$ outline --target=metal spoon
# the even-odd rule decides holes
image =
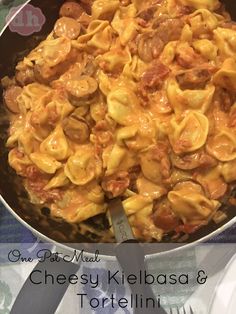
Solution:
[[[120,198],[115,198],[108,203],[108,210],[109,210],[115,235],[118,245],[115,250],[116,257],[127,278],[130,274],[137,276],[141,273],[144,273],[147,267],[146,266],[145,255],[142,247],[138,241],[134,237],[132,230],[125,212]],[[133,296],[141,296],[145,298],[151,298],[155,301],[157,298],[149,285],[141,284],[129,284],[130,289]],[[148,308],[140,308],[138,307],[134,309],[134,314],[143,314],[144,312],[148,314],[168,314],[162,307]]]

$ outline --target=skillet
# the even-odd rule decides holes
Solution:
[[[15,175],[14,171],[9,166],[7,160],[8,153],[5,146],[9,124],[7,119],[2,101],[0,101],[0,189],[0,199],[7,208],[16,218],[36,235],[46,242],[59,244],[68,243],[63,247],[72,252],[74,249],[74,243],[99,242],[99,238],[92,238],[81,235],[78,225],[66,223],[65,221],[52,219],[47,208],[41,208],[30,203],[26,193],[21,183],[21,179]],[[47,36],[58,17],[59,9],[64,0],[33,0],[27,2],[41,9],[46,18],[46,22],[39,33],[29,36],[22,36],[12,32],[7,28],[2,33],[0,39],[0,69],[1,77],[7,75],[12,77],[17,62]],[[25,314],[34,312],[35,313],[53,313],[63,296],[67,287],[51,287],[51,294],[50,287],[41,286],[36,289],[30,284],[28,279],[11,312],[12,314],[19,313],[19,309],[23,309]],[[173,247],[172,249],[168,246],[168,250],[173,253],[177,250],[187,249],[199,242],[205,241],[218,234],[231,226],[236,222],[235,207],[226,203],[222,208],[227,214],[227,219],[223,222],[217,225],[212,222],[191,235],[186,242]],[[58,263],[54,270],[54,265],[46,263],[43,268],[59,273],[63,271],[63,274],[77,271],[78,266],[71,263],[69,267],[62,263]],[[229,0],[225,0],[224,2],[228,11],[231,13],[232,18],[236,20],[236,2]],[[164,245],[163,249],[152,250],[149,256],[152,260],[158,258],[166,249]],[[28,307],[25,306],[27,291],[31,291],[31,300],[28,300]],[[111,250],[105,258],[108,260],[113,258],[115,253]],[[100,218],[105,230],[106,226],[106,221],[104,217]],[[163,242],[170,243],[170,238],[166,237]],[[0,100],[4,91],[0,88]],[[46,299],[44,303],[41,302],[42,298]]]
[[[47,242],[67,243],[67,249],[73,249],[73,243],[86,243],[90,242],[98,243],[100,238],[93,238],[81,235],[78,225],[74,224],[70,224],[64,221],[51,219],[48,208],[41,208],[30,203],[26,193],[21,183],[21,180],[10,167],[7,160],[8,151],[5,147],[7,132],[9,125],[2,100],[2,95],[3,91],[0,86],[0,187],[0,199],[7,208],[16,218],[36,235]],[[46,22],[40,32],[29,36],[22,36],[16,33],[12,32],[6,27],[0,37],[0,69],[1,77],[14,75],[14,70],[17,62],[21,59],[36,46],[39,42],[43,40],[52,29],[54,24],[58,17],[59,10],[64,1],[62,0],[28,0],[27,2],[41,9],[46,18]],[[228,204],[223,206],[222,210],[227,212],[227,219],[218,225],[212,222],[203,227],[189,237],[180,247],[188,247],[198,242],[206,241],[207,240],[233,225],[236,221],[235,206]],[[231,14],[232,19],[236,20],[236,2],[231,0],[224,0],[227,10]],[[101,216],[100,222],[106,229],[106,219]],[[170,238],[166,237],[163,242],[170,243]],[[152,257],[162,252],[154,252]]]

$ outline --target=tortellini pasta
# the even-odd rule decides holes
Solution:
[[[145,208],[152,208],[152,201],[150,197],[139,195],[135,195],[125,200],[123,203],[124,208],[127,215],[129,216]]]
[[[107,51],[110,49],[112,41],[113,31],[111,27],[109,26],[107,26],[100,35],[100,33],[95,34],[91,40],[87,43],[90,47],[94,47],[99,49],[103,51]]]
[[[11,132],[8,139],[7,138],[6,146],[9,148],[14,148],[14,147],[18,141],[19,138],[23,131],[24,127],[25,119],[21,119],[23,118],[19,119],[18,119],[12,122],[11,131]]]
[[[92,241],[114,242],[114,236],[107,210],[109,199],[120,198],[135,236],[141,241],[161,241],[168,233],[174,239],[193,232],[217,216],[221,201],[236,179],[236,28],[218,0],[167,0],[163,1],[141,0],[96,0],[92,1],[67,1],[60,10],[60,16],[51,33],[17,64],[15,76],[11,78],[6,77],[2,80],[4,101],[9,115],[10,125],[6,145],[9,150],[8,163],[21,178],[30,199],[33,203],[50,209],[51,216],[78,225],[78,231]]]
[[[196,110],[201,112],[204,113],[208,110],[211,104],[213,96],[215,91],[215,87],[214,86],[210,86],[208,87],[204,90],[192,90],[188,89],[184,90],[181,90],[176,80],[173,79],[168,82],[167,91],[168,98],[176,113],[177,114],[179,114],[186,110]]]
[[[198,186],[190,183],[181,184],[180,182],[179,186],[177,185],[175,190],[168,193],[168,199],[171,205],[172,210],[174,211],[176,215],[180,217],[185,223],[196,223],[202,220],[208,219],[216,210],[219,206],[219,202],[214,200],[210,200],[206,198],[203,193]]]
[[[79,49],[85,49],[87,50],[96,48],[101,49],[107,51],[110,47],[112,39],[112,30],[110,26],[109,27],[109,22],[104,20],[93,20],[89,26],[86,33],[78,38],[78,39],[72,42],[73,46]]]
[[[67,162],[64,170],[66,175],[70,180],[74,184],[79,186],[84,185],[92,181],[93,179],[97,179],[101,174],[102,168],[101,161],[97,158],[94,155],[93,149],[90,146],[86,147],[86,145],[83,149],[81,146],[80,150],[77,150],[75,154],[70,157]]]
[[[221,173],[225,181],[228,183],[235,181],[236,181],[236,159],[233,160],[228,162],[223,163],[223,164],[220,168]]]
[[[172,42],[174,41],[170,42],[165,46],[163,51],[160,57],[160,58],[164,65],[165,64],[170,65],[173,61],[175,58],[177,42]]]
[[[135,94],[132,90],[130,90],[127,88],[116,88],[110,92],[107,98],[108,108],[108,112],[112,119],[114,120],[121,125],[128,125],[133,123],[133,119],[137,116],[137,111],[139,108],[139,101]]]
[[[101,202],[103,195],[102,191],[99,188],[98,190],[96,184],[89,184],[90,189],[83,187],[77,187],[69,191],[65,197],[59,202],[59,208],[55,209],[53,206],[52,211],[56,211],[55,215],[61,217],[65,219],[71,223],[79,223],[84,221],[94,216],[104,213],[107,207]],[[91,193],[96,193],[96,197],[99,198],[98,202],[96,199],[92,200],[88,195],[88,193],[93,194]]]
[[[79,205],[76,209],[73,214],[66,215],[65,218],[68,222],[73,223],[79,223],[88,219],[92,217],[96,216],[105,212],[105,209],[104,204],[101,204],[89,203],[85,205]]]
[[[186,42],[192,42],[193,38],[193,32],[190,26],[189,25],[185,25],[182,31],[181,37],[181,41]]]
[[[86,187],[87,195],[87,199],[92,202],[98,204],[103,204],[104,202],[104,192],[101,187],[101,186],[94,182],[93,182]]]
[[[130,6],[122,8],[116,12],[115,16],[111,24],[112,26],[116,31],[119,35],[121,44],[124,46],[129,42],[134,39],[137,34],[138,25],[137,24],[134,19],[136,12],[135,8],[131,5]]]
[[[42,62],[40,59],[38,63],[45,62],[51,67],[55,66],[60,63],[64,61],[71,50],[71,42],[69,39],[62,37],[59,38],[50,40],[46,40],[42,46]]]
[[[236,47],[236,32],[235,30],[226,28],[218,27],[218,28],[214,30],[214,39],[218,47],[221,54],[224,58],[228,58],[230,57],[235,59]]]
[[[158,185],[153,182],[149,180],[144,177],[141,177],[137,179],[137,187],[139,194],[149,197],[154,200],[154,199],[158,199],[164,195],[166,194],[167,190],[163,187],[160,185]]]
[[[115,13],[119,7],[119,0],[109,0],[111,1],[103,0],[95,0],[92,6],[92,15],[93,19],[110,19]]]
[[[36,138],[41,139],[47,136],[49,132],[50,126],[62,120],[70,114],[74,109],[74,108],[67,99],[63,97],[59,97],[56,95],[51,94],[46,97],[38,101],[36,106],[32,112],[28,113],[27,118],[29,118],[31,124],[37,132]]]
[[[49,190],[53,188],[57,188],[62,187],[68,184],[69,183],[69,179],[67,178],[65,174],[64,169],[59,168],[59,170],[55,175],[47,184],[44,189],[47,190]]]
[[[112,47],[109,51],[101,56],[98,56],[97,59],[99,62],[103,64],[103,68],[107,71],[113,72],[114,71],[119,71],[123,70],[126,64],[131,62],[131,55],[128,49],[117,48],[115,49]]]
[[[18,138],[18,142],[20,147],[22,147],[26,154],[29,155],[34,151],[34,148],[37,144],[32,133],[26,130],[24,131],[22,131]]]
[[[132,167],[136,165],[137,161],[135,154],[131,152],[126,148],[117,144],[113,145],[115,146],[109,147],[108,146],[107,150],[104,150],[103,157],[103,166],[106,170],[106,175],[110,175],[117,172],[119,170],[127,170]]]
[[[204,34],[217,28],[218,24],[218,20],[216,16],[212,13],[211,13],[207,7],[206,8],[202,8],[196,11],[191,15],[190,16],[189,20],[190,22],[191,29],[195,35],[200,36],[198,35]],[[206,1],[201,1],[207,4]],[[196,0],[197,3],[198,0]]]
[[[236,157],[236,139],[234,134],[229,130],[223,130],[209,138],[207,145],[207,151],[217,159],[221,161],[230,161],[235,159]]]
[[[50,156],[49,156],[45,153],[32,153],[31,155],[30,153],[30,158],[35,165],[41,170],[46,173],[50,174],[54,174],[61,166],[61,163],[59,162],[54,158]]]
[[[117,140],[119,144],[128,147],[129,150],[135,151],[139,151],[146,148],[147,147],[153,143],[152,137],[153,138],[156,136],[157,132],[156,128],[154,123],[149,116],[144,117],[146,116],[142,115],[142,120],[140,116],[140,124],[129,126],[122,128],[119,129],[117,133]]]
[[[20,152],[15,148],[14,149],[10,151],[8,157],[8,161],[10,165],[18,174],[23,175],[25,174],[24,171],[26,167],[32,165],[32,163],[30,159],[27,155],[25,155]]]
[[[108,96],[108,95],[111,91],[112,87],[112,83],[110,79],[106,73],[103,72],[105,71],[99,71],[98,77],[99,87],[101,91],[104,95]]]
[[[189,111],[180,123],[175,117],[171,121],[171,133],[169,134],[169,138],[174,151],[177,155],[185,152],[191,152],[195,151],[200,148],[205,144],[208,134],[209,124],[208,120],[206,116],[197,112]]]
[[[181,3],[187,6],[194,7],[196,9],[202,9],[215,10],[220,6],[220,2],[217,0],[180,0]]]
[[[59,161],[68,158],[70,151],[68,143],[62,128],[59,124],[52,133],[41,143],[40,148],[41,153],[47,154]]]
[[[236,62],[233,58],[229,58],[224,61],[224,62],[221,69],[214,75],[214,82],[215,84],[227,89],[231,90],[236,91]]]
[[[206,39],[199,39],[201,40],[196,40],[193,42],[193,46],[195,49],[197,51],[205,58],[209,60],[216,60],[218,51],[218,47],[213,43],[210,40]]]
[[[47,97],[49,92],[51,92],[50,88],[44,85],[36,83],[32,83],[24,87],[22,92],[20,96],[19,95],[17,100],[21,111],[24,112],[31,109],[34,109],[38,103],[42,101]]]
[[[109,175],[115,172],[119,167],[124,158],[127,156],[127,150],[123,147],[120,146],[116,144],[109,153],[109,157],[107,157],[107,158],[106,166],[108,174]]]

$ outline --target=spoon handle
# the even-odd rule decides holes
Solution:
[[[115,250],[116,256],[119,263],[127,279],[131,274],[138,278],[140,274],[144,274],[146,270],[145,254],[141,245],[134,237],[133,233],[124,209],[122,202],[120,198],[116,198],[108,202],[108,208],[110,213],[114,232],[118,245]],[[152,298],[154,301],[156,306],[151,308],[143,308],[135,305],[134,314],[143,314],[144,312],[148,314],[167,314],[165,310],[157,304],[157,296],[154,295],[153,291],[149,285],[141,284],[138,283],[132,284],[128,281],[132,294],[136,298]]]
[[[117,246],[116,251],[116,256],[119,263],[124,272],[127,279],[129,275],[135,276],[138,278],[142,276],[143,277],[147,268],[146,266],[145,255],[141,244],[134,240],[130,240]],[[140,283],[138,279],[135,284],[131,284],[128,280],[132,295],[138,297],[139,299],[141,295],[144,301],[143,304],[146,304],[145,299],[150,298],[153,300],[155,300],[154,307],[142,308],[137,306],[134,310],[134,314],[140,314],[144,313],[151,314],[167,314],[165,310],[161,306],[158,301],[158,295],[155,295],[150,285],[143,282]]]
[[[80,266],[77,264],[66,262],[62,259],[58,262],[52,262],[48,260],[42,262],[38,262],[31,274],[35,274],[29,277],[28,277],[22,288],[19,293],[15,301],[11,310],[10,314],[20,314],[18,313],[27,314],[54,314],[64,295],[69,285],[69,281],[63,284],[59,284],[58,282],[51,283],[53,282],[48,277],[48,283],[35,284],[41,280],[39,279],[44,277],[45,270],[48,274],[52,274],[55,279],[59,274],[63,274],[63,277],[68,278],[68,276],[72,274],[76,274]]]

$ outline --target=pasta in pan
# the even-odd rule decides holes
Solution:
[[[236,27],[218,0],[89,0],[85,1],[67,1],[60,10],[60,16],[49,36],[18,63],[14,78],[3,78],[4,101],[9,114],[10,124],[7,146],[9,150],[9,164],[22,179],[32,202],[49,208],[52,216],[61,218],[71,223],[84,223],[101,215],[107,215],[108,198],[121,197],[127,215],[136,237],[143,241],[161,241],[168,233],[174,237],[192,233],[211,220],[219,221],[221,201],[236,181],[235,171],[236,167]],[[112,242],[112,229],[107,232]]]

